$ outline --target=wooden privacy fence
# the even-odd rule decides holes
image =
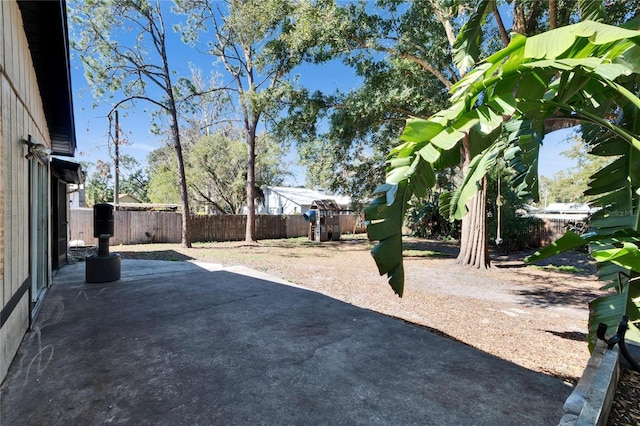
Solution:
[[[179,243],[181,239],[181,213],[171,212],[139,211],[114,211],[115,235],[110,240],[110,245],[150,243]],[[237,241],[245,239],[246,215],[193,215],[191,222],[191,234],[193,242],[220,241]],[[256,215],[256,238],[263,239],[293,238],[308,235],[309,225],[301,215]],[[98,241],[93,236],[93,208],[71,208],[69,222],[70,240],[83,240],[85,245],[97,245]],[[355,226],[358,222],[358,215],[352,214],[339,215],[342,233],[361,232],[365,231],[363,226]]]
[[[531,240],[538,243],[537,247],[545,246],[560,238],[567,230],[567,226],[571,223],[575,223],[581,221],[574,218],[542,218],[542,225],[536,229],[532,231]]]

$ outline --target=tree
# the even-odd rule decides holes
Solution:
[[[86,191],[86,204],[91,207],[96,204],[101,203],[107,203],[113,201],[113,192],[111,168],[110,164],[99,160],[95,164],[95,171],[90,176],[85,185]]]
[[[140,163],[134,158],[128,155],[120,155],[120,163],[121,171],[124,171],[123,175],[120,182],[120,194],[127,194],[143,202],[149,202],[148,191],[149,179],[147,171],[140,167]]]
[[[621,279],[621,269],[639,271],[640,213],[638,191],[640,187],[640,139],[638,81],[639,31],[587,21],[549,31],[533,37],[515,36],[507,47],[481,62],[452,88],[451,107],[435,114],[427,120],[409,119],[402,138],[405,142],[392,150],[389,156],[386,184],[377,189],[378,196],[366,210],[370,238],[381,241],[372,251],[381,274],[388,274],[390,284],[398,294],[402,295],[404,276],[402,261],[401,226],[407,200],[414,193],[421,195],[434,183],[433,165],[444,152],[455,147],[460,139],[467,138],[479,150],[470,163],[470,172],[459,189],[443,199],[445,208],[455,217],[462,217],[467,211],[466,202],[478,192],[477,184],[502,156],[520,173],[514,177],[514,186],[522,192],[537,192],[537,153],[546,120],[550,117],[581,122],[585,139],[594,155],[619,157],[592,177],[587,195],[599,196],[592,203],[604,207],[591,223],[599,233],[582,238],[570,232],[550,250],[593,241],[599,248],[593,255],[607,267],[600,272],[609,279],[618,278],[615,285],[621,289],[618,295],[595,302],[591,330],[600,318],[611,325],[611,312],[622,312],[631,305],[636,319],[640,316],[637,305],[632,302],[640,290],[632,273]],[[628,23],[627,28],[638,28],[638,22]]]
[[[190,176],[190,189],[196,203],[203,204],[217,213],[228,214],[241,214],[243,208],[247,203],[245,185],[246,180],[247,160],[245,144],[241,136],[241,132],[235,131],[228,131],[202,137],[189,152]],[[256,136],[256,150],[262,154],[256,158],[255,175],[255,181],[258,188],[264,185],[277,185],[281,184],[286,173],[285,165],[282,160],[284,154],[281,146],[273,141],[266,134]]]
[[[177,173],[175,160],[173,162],[173,149],[169,144],[150,152],[147,158],[149,178],[148,188],[148,195],[150,202],[162,204],[177,204],[180,200],[180,193],[179,188],[175,185]]]
[[[611,163],[616,158],[604,157],[600,157],[589,154],[589,146],[580,135],[574,135],[571,147],[567,150],[559,154],[565,157],[574,160],[577,164],[570,169],[557,172],[550,178],[543,176],[540,179],[540,194],[545,205],[555,202],[564,203],[587,203],[594,198],[584,194],[588,189],[591,176]]]
[[[396,1],[378,2],[374,5],[354,2],[340,7],[328,2],[336,10],[305,19],[321,28],[325,35],[320,35],[313,59],[317,64],[338,57],[365,80],[361,87],[346,94],[310,94],[306,102],[294,103],[290,111],[292,126],[299,141],[322,141],[337,158],[334,168],[340,172],[333,179],[332,186],[345,188],[346,184],[358,177],[357,169],[382,170],[383,162],[371,165],[383,156],[364,156],[365,151],[386,152],[395,144],[407,116],[425,118],[448,105],[447,92],[477,61],[509,43],[509,36],[503,22],[496,0],[485,0],[478,2],[427,0],[420,0],[405,4]],[[470,214],[462,218],[461,245],[458,263],[488,268],[489,260],[486,233],[486,194],[483,189],[470,203]],[[546,6],[541,2],[513,1],[515,31],[531,34],[546,29]],[[458,149],[449,151],[435,166],[444,169],[458,165],[462,173],[466,174],[472,157],[476,154],[468,140],[463,138]],[[328,117],[329,131],[318,138],[315,123],[302,127],[297,122],[315,118],[323,120]],[[564,12],[573,8],[562,7],[553,12],[555,25],[565,25],[576,15]],[[328,13],[341,16],[343,23],[326,27]],[[359,187],[374,189],[364,180],[359,182]],[[311,132],[310,138],[299,136]]]
[[[190,215],[182,146],[178,118],[178,104],[180,100],[175,97],[181,92],[174,83],[167,50],[168,38],[159,1],[153,3],[147,0],[102,0],[92,1],[78,0],[73,2],[70,16],[74,24],[78,27],[79,37],[73,41],[72,46],[79,54],[85,68],[85,75],[97,98],[122,93],[122,98],[113,104],[113,111],[121,105],[133,104],[137,101],[149,102],[169,117],[169,129],[177,163],[178,181],[183,214],[182,219],[181,246],[190,247],[189,223]]]
[[[417,1],[403,5],[399,2],[355,3],[351,2],[341,5],[337,2],[325,1],[321,10],[308,9],[296,17],[296,25],[291,27],[290,43],[297,42],[299,33],[312,34],[315,41],[307,60],[321,66],[332,61],[343,61],[362,81],[361,85],[345,93],[313,92],[300,91],[299,96],[291,101],[287,116],[278,129],[287,137],[297,143],[302,162],[309,169],[308,180],[316,186],[328,187],[335,191],[347,193],[354,198],[367,198],[384,176],[384,156],[397,140],[407,115],[426,117],[446,105],[446,86],[451,84],[440,72],[430,73],[424,69],[444,70],[449,63],[445,33],[427,1]]]
[[[389,153],[386,184],[378,188],[377,197],[367,209],[367,215],[373,222],[369,227],[371,239],[381,240],[373,252],[381,273],[388,273],[395,290],[401,294],[403,277],[401,261],[401,225],[406,203],[412,194],[423,195],[435,182],[433,166],[445,152],[455,148],[461,139],[467,138],[477,152],[470,164],[470,170],[460,188],[442,199],[443,206],[453,217],[462,218],[468,211],[466,204],[478,191],[478,182],[503,154],[519,172],[513,180],[522,192],[526,190],[537,196],[537,153],[546,118],[552,116],[589,122],[606,129],[631,145],[640,144],[634,136],[594,112],[593,100],[602,100],[601,105],[610,105],[603,101],[615,91],[626,102],[635,102],[636,97],[613,80],[633,71],[635,31],[618,29],[591,21],[584,22],[531,37],[515,36],[508,47],[486,59],[452,87],[451,107],[435,114],[428,119],[409,119],[402,136],[404,142]],[[582,55],[591,59],[574,61]],[[619,51],[620,58],[613,61]]]
[[[241,120],[244,132],[247,159],[246,180],[247,222],[245,241],[255,241],[256,159],[256,142],[260,120],[276,116],[281,107],[281,103],[288,95],[292,89],[292,84],[284,78],[301,60],[303,46],[283,53],[280,49],[274,54],[273,46],[278,46],[282,28],[290,24],[288,18],[297,2],[284,0],[261,2],[234,0],[219,2],[204,0],[187,1],[179,0],[176,4],[176,10],[187,15],[187,21],[180,26],[185,42],[195,45],[199,42],[199,33],[211,29],[211,37],[206,44],[206,53],[220,59],[232,81],[226,86],[240,105]]]

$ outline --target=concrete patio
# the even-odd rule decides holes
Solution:
[[[572,388],[557,379],[530,371],[467,346],[430,333],[421,328],[286,283],[247,268],[183,262],[123,260],[121,281],[104,284],[84,284],[85,263],[65,266],[57,275],[32,332],[27,334],[1,388],[0,423],[4,425],[87,424],[285,424],[556,425],[563,414],[562,407]]]

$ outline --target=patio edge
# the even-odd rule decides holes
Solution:
[[[563,407],[563,416],[560,421],[559,426],[565,426],[606,425],[608,420],[620,373],[619,351],[617,347],[609,350],[604,342],[599,341],[575,389],[567,399]]]

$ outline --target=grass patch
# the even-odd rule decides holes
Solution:
[[[542,266],[538,265],[533,265],[534,268],[544,270],[557,271],[578,274],[585,273],[585,270],[581,268],[571,265],[556,265],[550,264]]]
[[[422,250],[411,249],[403,251],[403,257],[422,257],[426,258],[435,257],[449,257],[449,254],[443,252],[431,250]]]

